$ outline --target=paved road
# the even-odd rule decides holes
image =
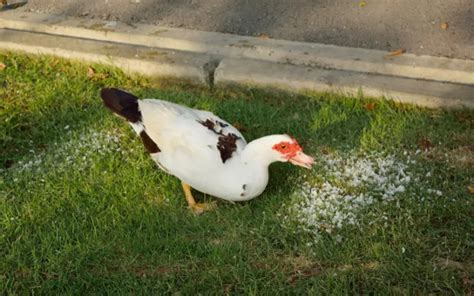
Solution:
[[[474,59],[474,0],[290,0],[101,0],[29,0],[28,4],[20,9],[30,11],[63,14],[74,16],[115,20],[134,23],[138,22],[200,30],[223,32],[244,35],[256,36],[264,34],[273,38],[387,50],[395,50],[403,48],[412,53],[468,59]]]

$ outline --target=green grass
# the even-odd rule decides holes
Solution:
[[[474,184],[473,160],[474,112],[466,110],[453,111],[429,110],[383,101],[313,93],[291,94],[248,87],[210,90],[181,82],[130,77],[115,69],[94,65],[95,75],[88,77],[88,65],[47,57],[28,56],[3,52],[0,57],[6,68],[0,71],[0,250],[0,291],[4,294],[106,294],[156,294],[180,292],[184,294],[361,294],[465,294],[472,292],[473,236],[473,197],[467,187]],[[371,155],[375,153],[394,156],[405,161],[404,150],[416,160],[409,168],[419,176],[432,175],[421,179],[398,197],[399,203],[378,203],[367,209],[367,221],[358,226],[341,230],[345,240],[337,242],[332,234],[322,235],[316,243],[310,233],[299,231],[296,224],[284,224],[282,216],[289,207],[302,179],[326,178],[324,172],[317,174],[286,164],[273,164],[270,170],[270,183],[263,195],[249,202],[234,204],[218,202],[218,210],[194,217],[188,209],[178,180],[157,169],[130,128],[104,108],[98,95],[103,86],[118,86],[143,97],[154,97],[212,111],[228,121],[239,125],[248,140],[272,133],[289,133],[298,139],[307,152],[320,160],[323,155]],[[444,195],[428,202],[419,202],[427,187],[442,191]],[[386,221],[377,220],[377,215],[387,215]],[[199,199],[213,199],[198,193]],[[415,155],[417,149],[429,150]]]

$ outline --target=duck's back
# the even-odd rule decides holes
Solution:
[[[225,194],[236,194],[232,191],[242,191],[238,184],[232,189],[232,182],[238,179],[240,158],[240,154],[246,144],[245,140],[239,131],[223,120],[210,112],[193,109],[161,100],[148,99],[139,101],[139,108],[142,115],[142,120],[145,131],[160,149],[160,153],[152,154],[152,157],[160,167],[179,178],[198,190],[221,197]]]
[[[241,154],[247,144],[241,133],[229,123],[210,112],[195,109],[162,100],[150,99],[139,100],[133,95],[118,89],[112,89],[104,88],[101,93],[105,106],[128,121],[141,138],[145,147],[153,159],[162,169],[187,183],[197,190],[222,198],[230,200],[246,200],[258,195],[265,187],[268,180],[268,169],[259,172],[242,165]],[[259,181],[254,178],[255,172],[259,177]]]

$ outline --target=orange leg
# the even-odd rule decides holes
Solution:
[[[215,203],[197,203],[192,195],[191,190],[192,189],[190,185],[182,181],[182,185],[186,200],[190,209],[196,214],[201,214],[206,211],[214,209],[216,207]]]

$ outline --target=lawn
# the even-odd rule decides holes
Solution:
[[[450,111],[425,109],[362,97],[352,98],[334,94],[308,93],[293,94],[249,87],[210,90],[181,81],[127,76],[119,70],[97,65],[82,64],[50,57],[40,57],[0,52],[0,60],[5,66],[0,72],[0,290],[2,294],[159,294],[179,292],[183,294],[381,294],[467,294],[473,292],[474,242],[473,238],[474,132],[474,112],[467,110]],[[104,86],[125,88],[141,97],[155,97],[211,111],[237,126],[249,141],[268,134],[287,133],[298,139],[305,151],[316,158],[317,164],[311,171],[281,163],[271,165],[269,186],[261,196],[249,202],[233,204],[218,200],[216,210],[195,217],[187,208],[179,180],[160,171],[148,156],[139,139],[127,125],[102,106],[98,91]],[[210,196],[197,194],[199,200],[216,200]]]

